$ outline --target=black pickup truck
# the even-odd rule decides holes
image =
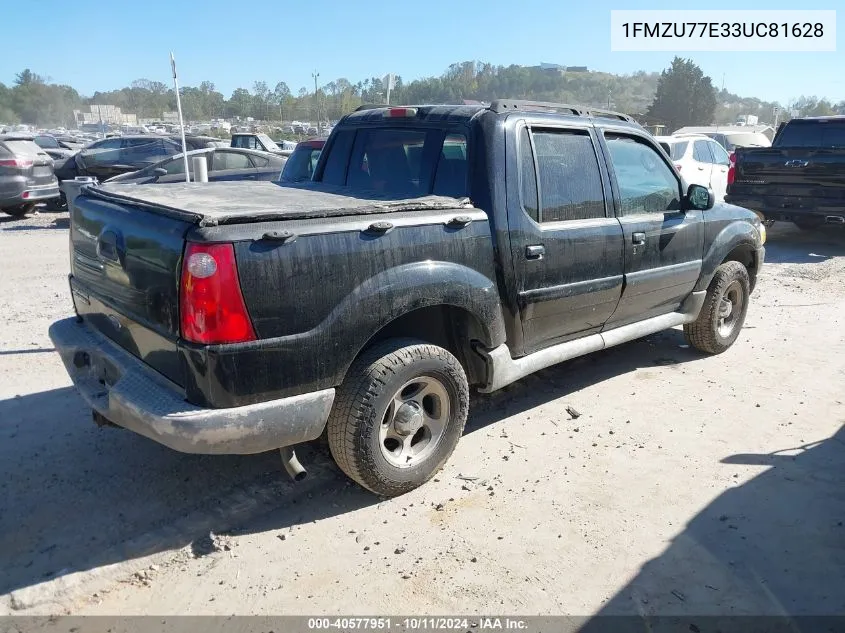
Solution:
[[[734,156],[735,166],[730,170],[726,201],[754,210],[769,223],[779,220],[790,221],[804,229],[814,229],[826,224],[845,225],[845,116],[829,116],[792,119],[779,129],[770,148],[738,148]]]
[[[685,189],[670,160],[647,132],[625,115],[555,104],[498,100],[489,106],[370,107],[349,114],[333,129],[309,184],[234,183],[87,186],[71,202],[71,291],[77,317],[54,323],[49,333],[72,378],[99,421],[128,428],[182,452],[248,454],[280,448],[289,473],[303,474],[290,446],[325,435],[339,467],[364,487],[383,495],[398,495],[423,483],[443,465],[460,439],[468,411],[470,387],[486,394],[550,365],[682,324],[691,345],[711,355],[727,350],[740,333],[756,278],[764,260],[765,231],[754,212],[714,201],[712,192],[698,184]]]

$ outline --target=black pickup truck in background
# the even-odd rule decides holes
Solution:
[[[845,116],[829,116],[792,119],[780,128],[770,148],[737,148],[734,159],[735,163],[730,172],[726,201],[755,211],[769,223],[779,220],[789,221],[804,229],[814,229],[826,225],[845,225]]]
[[[711,191],[697,184],[686,188],[668,158],[645,130],[625,115],[558,104],[498,100],[489,106],[369,107],[348,115],[334,128],[317,163],[313,182],[297,184],[232,182],[86,186],[70,203],[71,291],[77,318],[54,323],[49,333],[67,369],[98,421],[123,426],[183,452],[248,454],[281,448],[287,470],[298,477],[303,473],[290,446],[325,435],[341,470],[365,487],[381,495],[398,495],[424,483],[446,462],[461,435],[467,417],[470,387],[487,394],[549,365],[680,325],[692,346],[712,355],[726,351],[739,336],[764,254],[765,228],[751,211],[715,202]]]

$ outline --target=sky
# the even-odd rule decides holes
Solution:
[[[295,95],[302,86],[313,90],[312,72],[318,72],[320,85],[341,77],[356,81],[393,72],[408,80],[441,74],[451,63],[469,60],[485,61],[496,65],[554,63],[622,74],[665,69],[674,55],[669,52],[610,52],[610,9],[678,9],[687,6],[677,0],[634,1],[630,0],[409,0],[324,0],[320,3],[277,0],[250,0],[240,3],[229,0],[145,0],[141,2],[99,0],[0,0],[4,25],[32,25],[28,28],[4,28],[4,53],[0,58],[0,82],[10,85],[18,72],[26,67],[56,83],[69,84],[85,95],[123,87],[140,78],[171,83],[169,52],[175,52],[180,85],[195,85],[210,79],[227,98],[236,87],[252,88],[253,81],[264,80],[271,87],[284,80]],[[845,100],[845,49],[841,35],[845,5],[841,0],[730,0],[709,0],[695,8],[722,9],[837,9],[837,51],[820,53],[678,52],[696,62],[716,85],[739,95],[777,101],[786,106],[801,95]]]

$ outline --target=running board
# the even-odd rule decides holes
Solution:
[[[706,290],[692,293],[682,304],[679,311],[653,317],[645,320],[549,347],[517,359],[513,359],[505,343],[491,350],[478,350],[486,360],[488,384],[478,390],[483,393],[491,393],[530,374],[561,362],[646,336],[696,320],[705,300]]]

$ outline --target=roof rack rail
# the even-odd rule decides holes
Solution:
[[[567,111],[571,114],[577,116],[583,116],[613,118],[629,122],[634,122],[633,118],[625,114],[603,109],[574,105],[550,102],[544,102],[527,100],[495,99],[488,108],[492,111],[497,113],[522,110],[543,109],[559,111]]]
[[[376,109],[390,107],[388,104],[362,104],[355,109],[355,112],[373,109]]]

